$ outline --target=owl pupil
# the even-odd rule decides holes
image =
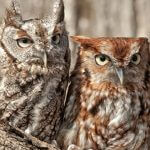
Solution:
[[[52,37],[52,42],[55,44],[59,44],[60,40],[60,35],[59,34]]]
[[[106,59],[106,58],[103,54],[101,57],[100,55],[100,59],[103,63]]]
[[[133,61],[137,61],[137,56],[135,54],[132,58]]]
[[[56,40],[56,36],[53,36],[52,39],[55,43]]]
[[[21,41],[25,44],[29,42],[28,41],[27,39],[23,39],[23,41]]]

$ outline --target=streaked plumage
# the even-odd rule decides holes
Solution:
[[[71,83],[69,90],[65,112],[64,122],[59,133],[58,142],[62,149],[77,149],[109,150],[146,150],[150,149],[149,139],[150,137],[150,129],[149,125],[150,109],[148,105],[150,101],[150,97],[147,96],[149,83],[148,67],[149,55],[148,57],[149,46],[148,39],[144,38],[90,38],[77,36],[72,38],[75,42],[80,43],[80,45],[77,63],[71,77]],[[72,148],[74,145],[78,147]]]
[[[62,0],[56,0],[54,4],[54,8],[53,13],[46,18],[40,19],[23,20],[21,14],[20,10],[19,5],[15,0],[12,0],[11,7],[7,11],[6,16],[1,26],[0,35],[1,39],[0,42],[1,46],[0,51],[0,116],[2,120],[14,127],[17,127],[22,130],[27,134],[30,134],[42,140],[50,143],[55,137],[59,128],[62,118],[62,111],[64,107],[65,92],[67,87],[68,81],[69,70],[70,62],[70,56],[68,40],[68,33],[66,32],[64,20],[64,6]]]

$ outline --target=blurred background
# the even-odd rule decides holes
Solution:
[[[67,26],[67,30],[68,30],[70,35],[83,35],[92,37],[94,36],[98,37],[99,36],[118,36],[139,37],[143,36],[150,37],[150,0],[64,0],[65,6],[65,17]],[[42,17],[47,14],[51,10],[51,6],[53,5],[51,0],[20,0],[21,3],[22,13],[25,19],[37,17]],[[4,9],[9,5],[10,0],[0,0],[0,21],[4,14]],[[72,55],[75,55],[76,51],[73,51]],[[71,43],[71,49],[74,49]]]
[[[66,18],[66,22],[68,27],[68,31],[69,31],[71,35],[78,34],[89,36],[149,36],[150,30],[150,0],[64,0],[65,4]],[[21,0],[21,6],[23,10],[23,15],[28,18],[36,17],[40,17],[44,16],[52,4],[51,5],[51,0]],[[0,0],[0,17],[2,18],[5,8],[11,0]]]
[[[67,29],[70,29],[71,33],[87,35],[94,36],[144,36],[148,36],[150,31],[150,0],[66,0],[66,16],[67,21],[74,22],[74,29],[75,30],[71,29],[71,24],[69,24],[69,28]],[[72,21],[71,20],[72,17]]]

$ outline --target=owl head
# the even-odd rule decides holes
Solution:
[[[15,61],[22,63],[33,64],[39,64],[45,66],[49,64],[57,63],[57,61],[61,61],[61,59],[64,59],[67,51],[68,45],[67,32],[65,31],[64,22],[64,9],[63,0],[56,0],[54,4],[52,13],[48,16],[44,18],[38,19],[23,20],[22,17],[19,4],[16,0],[12,0],[11,5],[9,9],[7,9],[5,18],[1,26],[1,45],[4,50],[8,55],[10,57]]]
[[[146,72],[148,65],[148,54],[149,48],[148,39],[146,38],[119,38],[115,37],[109,38],[91,38],[79,36],[76,36],[72,37],[72,40],[80,44],[79,52],[79,56],[77,66],[79,66],[80,70],[80,71],[86,78],[86,75],[90,83],[97,84],[104,82],[112,83],[119,86],[127,86],[132,84],[133,83],[136,85],[142,86],[145,81]]]

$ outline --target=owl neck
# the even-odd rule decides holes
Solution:
[[[129,83],[127,87],[120,86],[115,84],[114,83],[105,81],[100,83],[95,83],[91,82],[90,77],[90,73],[89,75],[88,70],[84,69],[84,71],[82,70],[76,70],[74,73],[75,81],[77,82],[74,84],[78,84],[80,88],[77,88],[79,96],[76,100],[77,106],[79,101],[80,105],[80,115],[78,116],[85,118],[84,114],[88,114],[94,117],[96,115],[100,112],[101,114],[101,109],[103,114],[105,115],[101,115],[101,120],[105,120],[111,116],[111,113],[116,113],[117,116],[117,114],[121,106],[123,109],[121,114],[119,115],[123,115],[126,105],[128,108],[130,112],[132,107],[131,105],[134,103],[134,107],[137,107],[137,112],[133,115],[137,116],[140,111],[140,107],[141,103],[139,97],[142,97],[142,86],[141,88],[136,85],[129,85]],[[114,118],[117,117],[115,115]],[[109,124],[109,120],[107,123]],[[106,110],[103,109],[106,108]]]

